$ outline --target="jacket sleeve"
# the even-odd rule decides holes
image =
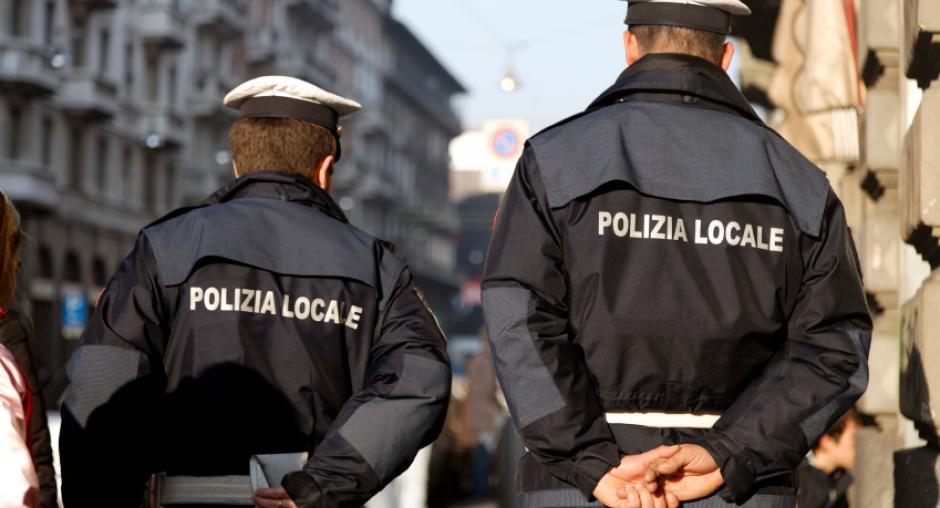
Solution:
[[[50,434],[47,421],[46,409],[29,345],[30,331],[31,327],[28,319],[17,311],[13,313],[0,334],[3,343],[15,357],[18,364],[25,375],[32,392],[31,430],[33,459],[40,484],[40,508],[52,508],[57,506],[57,492]]]
[[[568,290],[560,237],[550,216],[536,157],[532,149],[527,147],[505,194],[496,221],[487,259],[483,287],[483,307],[495,367],[516,427],[529,451],[554,476],[574,486],[590,499],[599,480],[620,462],[620,455],[589,376],[581,348],[569,337]]]
[[[743,499],[753,488],[755,481],[793,470],[828,427],[850,408],[868,386],[868,356],[872,328],[856,253],[841,204],[830,191],[822,231],[818,239],[802,237],[800,248],[804,269],[801,286],[787,324],[787,338],[782,349],[768,363],[760,376],[749,385],[701,442],[720,466],[726,485],[723,496],[736,500]]]
[[[302,471],[287,475],[281,483],[299,507],[359,507],[407,468],[421,448],[431,443],[440,433],[446,414],[450,392],[451,372],[444,337],[423,297],[414,285],[409,270],[401,264],[386,306],[381,308],[364,387],[345,403],[336,420]]]
[[[137,506],[141,500],[153,457],[157,456],[158,416],[155,412],[165,385],[162,364],[162,352],[168,332],[161,323],[165,323],[165,311],[159,289],[152,255],[145,236],[140,235],[131,253],[123,262],[100,296],[78,347],[71,357],[68,367],[70,386],[63,406],[60,445],[63,502],[68,506]]]

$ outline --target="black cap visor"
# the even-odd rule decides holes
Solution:
[[[659,25],[678,26],[727,35],[731,32],[732,15],[721,10],[709,7],[688,4],[643,2],[629,4],[625,24],[630,25]]]

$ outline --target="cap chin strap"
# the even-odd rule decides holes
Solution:
[[[666,2],[660,3],[645,3],[633,3],[629,5],[625,21],[626,25],[663,25],[684,27],[726,35],[731,32],[732,20],[733,16],[725,11],[709,7],[695,5]]]

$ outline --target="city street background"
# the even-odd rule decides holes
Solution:
[[[334,196],[354,225],[404,248],[417,281],[448,336],[455,372],[454,398],[444,434],[407,475],[372,506],[406,507],[485,503],[514,506],[513,467],[523,449],[508,422],[481,331],[480,282],[492,218],[526,137],[580,110],[613,82],[625,66],[622,43],[625,2],[603,0],[0,0],[0,187],[13,198],[22,215],[26,235],[17,306],[33,318],[32,348],[43,392],[55,418],[68,382],[64,370],[99,293],[130,249],[140,228],[176,208],[197,204],[233,177],[226,131],[237,115],[222,107],[222,96],[242,81],[268,73],[295,76],[361,102],[365,108],[346,122]],[[875,322],[869,393],[858,404],[868,419],[858,438],[859,458],[852,507],[940,507],[940,441],[932,415],[940,410],[940,337],[940,168],[940,86],[940,9],[936,0],[753,0],[754,15],[737,23],[733,36],[739,50],[730,74],[764,119],[824,170],[845,206],[856,241]]]

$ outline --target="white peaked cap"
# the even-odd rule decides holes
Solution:
[[[358,102],[336,95],[306,81],[286,76],[262,76],[245,82],[239,85],[226,95],[224,99],[224,106],[234,109],[239,110],[244,102],[250,99],[262,97],[277,97],[295,100],[325,106],[336,112],[340,118],[360,110],[361,106]]]
[[[339,119],[356,112],[362,108],[358,102],[334,94],[303,80],[285,76],[263,76],[248,81],[239,85],[224,97],[224,106],[237,110],[242,118],[291,118],[323,127],[332,132],[337,141],[337,161],[340,155],[339,139],[341,134]]]

